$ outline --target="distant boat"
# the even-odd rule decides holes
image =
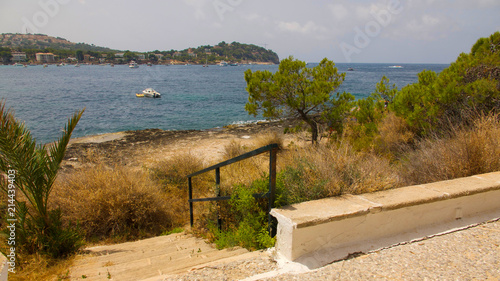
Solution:
[[[219,64],[219,66],[226,67],[224,66],[228,66],[228,63],[224,61],[221,61]]]
[[[394,66],[389,66],[389,68],[404,68],[402,66],[398,65],[392,65]]]
[[[14,66],[23,66],[23,64],[19,63],[15,63]]]
[[[131,62],[130,60],[129,67],[130,68],[138,68],[139,66],[136,62],[132,60]]]
[[[237,63],[231,63],[230,66],[239,66],[239,64]]]
[[[349,69],[348,67],[348,71],[354,71],[354,69],[350,67]]]
[[[148,88],[144,90],[140,93],[138,93],[137,92],[136,97],[140,97],[157,98],[161,98],[161,94],[156,91],[155,90],[151,88]]]
[[[78,63],[74,65],[76,66],[74,67],[80,67],[80,64]]]

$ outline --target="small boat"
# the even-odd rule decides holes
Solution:
[[[156,91],[155,90],[151,88],[148,88],[144,90],[143,89],[142,93],[136,93],[136,97],[140,97],[157,98],[161,98],[161,94]]]
[[[137,68],[140,66],[134,61],[130,61],[129,66],[129,68]]]
[[[348,71],[354,71],[354,69],[350,67],[349,69],[348,67]]]
[[[219,66],[226,67],[224,66],[228,66],[228,63],[224,61],[221,61],[219,64]]]
[[[402,66],[398,65],[392,65],[394,66],[389,66],[389,68],[404,68]]]
[[[239,64],[237,63],[231,63],[230,66],[239,66]]]
[[[14,66],[23,66],[23,64],[19,63],[15,63]]]

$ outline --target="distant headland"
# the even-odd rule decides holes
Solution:
[[[5,33],[0,35],[0,62],[4,64],[15,63],[42,63],[37,58],[37,53],[52,54],[53,61],[47,62],[62,63],[113,63],[117,64],[126,63],[132,60],[144,63],[159,64],[198,64],[202,65],[219,64],[223,62],[234,64],[279,64],[279,56],[271,50],[255,45],[235,42],[227,43],[223,41],[214,46],[208,45],[187,48],[183,50],[174,50],[162,51],[156,50],[148,52],[136,52],[128,50],[116,50],[85,43],[74,43],[60,37],[54,37],[42,34],[21,34]]]

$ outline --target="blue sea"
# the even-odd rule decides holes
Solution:
[[[155,128],[166,130],[201,130],[225,126],[230,124],[263,120],[263,118],[250,116],[244,109],[248,94],[245,89],[244,71],[248,69],[278,71],[278,65],[248,65],[223,67],[213,66],[206,68],[198,65],[176,66],[155,65],[150,67],[143,65],[136,69],[131,69],[126,65],[107,66],[87,65],[76,67],[70,65],[58,67],[51,65],[46,68],[39,66],[22,67],[18,66],[0,66],[0,100],[4,101],[7,107],[14,110],[16,118],[24,122],[40,144],[58,140],[68,119],[77,111],[85,108],[85,112],[73,133],[73,137],[77,137],[122,131]],[[346,78],[338,92],[349,92],[357,98],[367,97],[374,91],[376,85],[385,74],[399,88],[418,81],[417,74],[425,69],[440,72],[449,65],[439,64],[401,64],[402,68],[391,68],[392,64],[337,64],[338,71],[346,73]],[[149,86],[162,94],[161,99],[138,98],[134,95]],[[347,71],[351,67],[355,71]]]

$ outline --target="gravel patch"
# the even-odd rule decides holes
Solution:
[[[213,267],[200,269],[181,275],[170,277],[164,280],[241,280],[249,281],[254,280],[396,280],[500,280],[500,221],[496,220],[457,231],[387,248],[366,254],[361,254],[352,258],[336,262],[315,270],[304,270],[299,267],[291,267],[290,264],[278,265],[271,257],[269,253],[253,259],[217,265]]]

